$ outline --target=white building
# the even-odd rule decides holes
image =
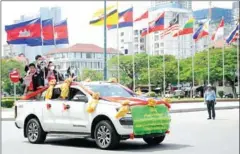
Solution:
[[[12,57],[17,56],[18,53],[13,52],[12,47],[12,45],[4,44],[6,45],[3,45],[2,57]]]
[[[235,1],[237,2],[233,2],[232,5],[232,9],[233,21],[234,19],[236,24],[239,19],[239,9],[240,1]]]
[[[172,7],[181,8],[190,9],[191,11],[192,7],[192,1],[175,1],[177,0],[173,1],[174,0],[168,1],[158,0],[155,0],[151,1],[151,3],[152,7],[161,6],[159,7],[166,8],[170,8],[168,7],[174,8]]]
[[[47,56],[51,62],[52,60],[57,67],[57,70],[62,73],[65,74],[68,68],[69,67],[76,68],[76,70],[75,74],[81,74],[82,70],[87,69],[85,68],[98,71],[103,72],[104,64],[104,49],[96,45],[92,44],[82,44],[78,43],[78,44],[72,46],[68,48],[57,48],[52,50],[47,53]],[[108,48],[107,51],[107,59],[109,59],[116,55],[117,55],[117,50],[116,50],[112,48]],[[113,70],[109,70],[108,75],[109,77],[114,76],[114,74]]]

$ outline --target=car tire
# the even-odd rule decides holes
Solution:
[[[164,134],[164,136],[154,137],[144,137],[143,139],[147,144],[151,145],[155,145],[159,144],[164,140],[165,136]]]
[[[26,129],[25,129],[27,137],[29,142],[35,144],[39,144],[44,142],[46,138],[46,132],[44,132],[41,126],[39,121],[35,118],[31,119],[30,119],[27,124],[26,127]]]
[[[120,138],[111,122],[108,120],[102,120],[104,121],[100,121],[96,126],[94,130],[94,135],[95,141],[97,145],[100,149],[114,149],[119,145],[120,139]]]

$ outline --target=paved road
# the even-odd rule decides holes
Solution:
[[[122,142],[117,150],[113,151],[105,151],[97,149],[94,142],[90,140],[76,139],[64,139],[48,138],[45,144],[39,145],[35,145],[28,143],[27,139],[23,139],[22,130],[17,129],[12,121],[2,121],[2,154],[14,154],[18,153],[25,154],[55,154],[53,153],[62,154],[76,154],[83,153],[81,154],[89,153],[91,154],[96,153],[100,154],[117,153],[146,153],[177,154],[239,154],[239,109],[234,109],[230,110],[221,110],[217,111],[217,120],[206,120],[207,116],[206,112],[182,113],[176,113],[172,114],[172,119],[171,132],[162,144],[154,147],[149,147],[140,139],[130,140]]]

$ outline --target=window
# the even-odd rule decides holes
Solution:
[[[161,54],[164,54],[164,50],[160,50]]]
[[[122,97],[133,97],[133,94],[129,91],[128,91],[121,87],[117,85],[103,85],[105,84],[99,85],[95,85],[91,84],[93,85],[84,85],[87,87],[91,90],[97,92],[101,93],[100,94],[100,96],[107,97],[117,96]]]
[[[120,36],[124,36],[124,32],[122,32],[121,31]]]
[[[74,88],[70,88],[68,100],[70,101],[73,100],[74,96],[78,95],[82,95],[85,96],[85,94],[81,91],[78,89]]]
[[[138,30],[134,30],[134,35],[138,35]]]
[[[158,41],[159,39],[159,35],[155,35],[154,38],[155,41]]]
[[[160,46],[163,47],[164,45],[163,41],[162,43],[161,41]]]
[[[159,48],[159,43],[155,43],[154,46],[155,48]]]
[[[91,57],[92,59],[92,53],[86,53],[86,58],[90,59]]]
[[[121,48],[122,49],[124,49],[123,45]]]
[[[124,39],[121,39],[122,44],[124,41]]]
[[[134,40],[134,42],[138,42],[138,37],[135,37]]]
[[[137,44],[134,46],[135,50],[138,50],[138,44]]]
[[[140,48],[140,50],[144,50],[144,45],[141,45]]]
[[[74,57],[74,53],[68,53],[68,58],[73,59]]]
[[[144,43],[144,38],[140,38],[140,42],[143,43]]]

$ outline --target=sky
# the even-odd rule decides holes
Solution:
[[[98,27],[89,25],[89,22],[92,17],[93,13],[97,10],[103,7],[104,3],[99,1],[73,1],[67,2],[61,1],[57,2],[49,1],[31,1],[20,2],[14,1],[2,1],[2,25],[1,29],[2,37],[2,45],[6,43],[6,33],[4,29],[4,25],[13,24],[13,21],[19,19],[21,15],[33,15],[38,13],[40,7],[52,7],[56,6],[62,8],[62,15],[63,19],[68,18],[69,39],[70,45],[78,43],[90,43],[98,45],[103,47],[103,26]],[[119,5],[120,11],[124,8],[134,6],[134,18],[140,16],[150,5],[150,1],[119,1]],[[212,1],[212,6],[215,7],[232,8],[232,1]],[[204,1],[193,1],[192,5],[194,10],[208,8],[208,1],[202,2]],[[110,6],[111,4],[115,4],[115,1],[107,2]]]

